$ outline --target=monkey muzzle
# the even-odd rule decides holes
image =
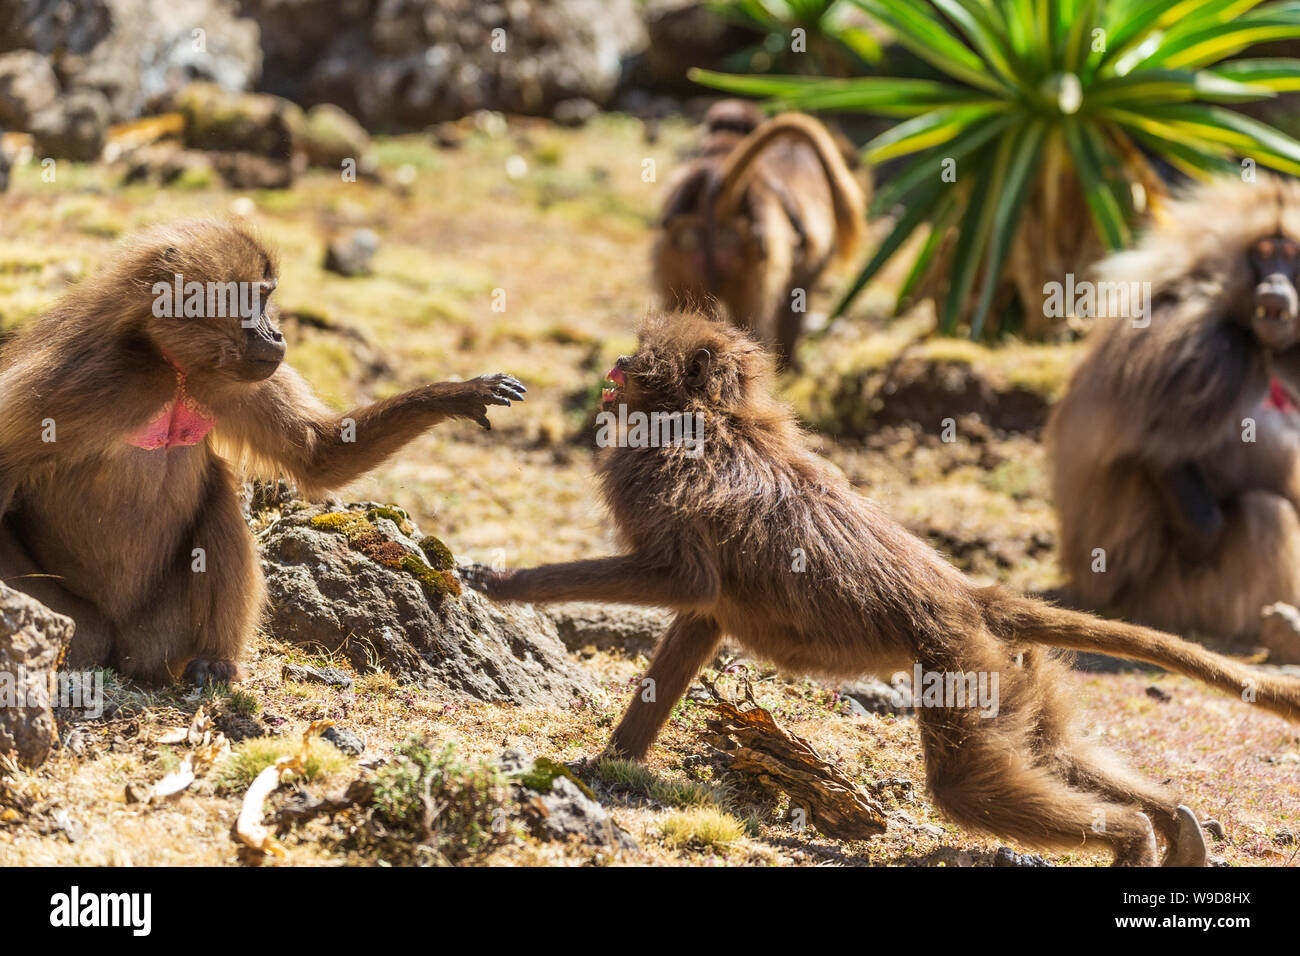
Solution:
[[[255,323],[245,329],[245,340],[242,357],[243,378],[249,381],[261,381],[274,373],[285,357],[287,347],[282,333],[272,325],[264,310],[258,315]]]
[[[602,388],[602,404],[608,404],[615,401],[619,392],[626,383],[626,373],[617,363],[605,376],[606,382],[611,383]]]
[[[1300,316],[1300,304],[1295,287],[1286,276],[1279,274],[1266,276],[1256,288],[1254,297],[1255,305],[1253,324],[1257,336],[1265,346],[1274,349],[1285,349],[1295,343],[1297,336],[1297,321]]]

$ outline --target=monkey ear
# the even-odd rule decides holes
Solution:
[[[695,352],[687,366],[685,381],[687,385],[693,387],[701,385],[707,380],[712,365],[712,354],[707,348],[700,348]]]

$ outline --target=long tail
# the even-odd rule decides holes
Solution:
[[[1161,631],[1059,608],[995,588],[982,589],[977,596],[985,606],[988,624],[999,637],[1074,650],[1095,652],[1151,663],[1194,678],[1248,702],[1256,703],[1288,720],[1300,722],[1300,680],[1268,674]]]
[[[854,254],[864,235],[866,198],[861,187],[851,173],[831,136],[820,122],[803,113],[784,113],[767,120],[741,140],[727,157],[723,166],[714,202],[714,221],[723,222],[736,209],[752,164],[773,141],[785,137],[801,138],[812,148],[827,180],[832,199],[836,233],[836,256],[846,259]]]

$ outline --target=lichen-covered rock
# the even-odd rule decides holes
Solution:
[[[31,597],[0,584],[0,755],[12,756],[22,766],[35,768],[44,762],[52,746],[55,724],[50,704],[54,673],[73,634],[74,624],[70,618],[55,613]]]
[[[269,590],[267,624],[274,637],[344,655],[359,673],[381,668],[401,681],[444,693],[453,699],[554,705],[596,691],[591,679],[568,658],[551,619],[528,605],[493,605],[469,589],[462,589],[454,571],[454,557],[443,543],[422,535],[401,509],[361,502],[340,510],[290,505],[262,540],[262,559]]]

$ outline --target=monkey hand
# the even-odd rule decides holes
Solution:
[[[506,570],[498,570],[486,565],[476,564],[457,567],[458,574],[462,581],[475,590],[491,598],[500,599],[505,598],[504,585],[509,579],[513,572]]]
[[[524,401],[525,386],[512,376],[502,373],[478,376],[464,383],[465,389],[458,399],[454,414],[459,417],[469,418],[477,422],[484,428],[490,430],[491,424],[487,416],[487,407],[491,405],[511,406],[512,401]]]

